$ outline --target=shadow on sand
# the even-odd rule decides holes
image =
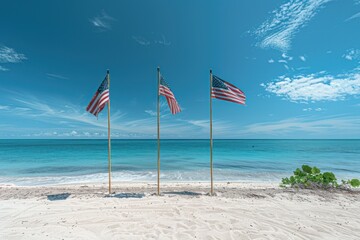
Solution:
[[[47,199],[50,201],[66,200],[71,194],[69,193],[60,193],[62,194],[47,195]]]
[[[195,192],[187,191],[174,191],[172,192],[164,192],[163,194],[174,195],[178,195],[193,196],[199,196],[203,195],[203,194]]]
[[[120,193],[116,194],[107,195],[104,197],[120,198],[141,198],[145,197],[145,194],[143,193]]]

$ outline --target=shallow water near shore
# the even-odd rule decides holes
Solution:
[[[333,171],[340,179],[360,177],[360,140],[214,140],[214,181],[263,182],[279,182],[281,178],[290,175],[294,169],[304,164],[318,167],[323,171]],[[107,140],[67,140],[0,140],[0,183],[4,184],[29,185],[39,185],[88,182],[102,182],[107,181]],[[163,181],[209,181],[209,140],[161,140],[161,177]],[[156,181],[157,153],[157,140],[112,140],[112,168],[114,181]]]

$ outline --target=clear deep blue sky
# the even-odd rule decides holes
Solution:
[[[107,114],[106,109],[96,118],[85,111],[86,106],[106,74],[106,69],[110,69],[111,79],[111,105],[113,138],[156,138],[156,96],[157,90],[156,67],[160,66],[162,74],[170,85],[183,111],[173,117],[169,112],[165,99],[161,99],[161,132],[163,138],[207,138],[209,130],[209,68],[213,69],[214,74],[234,84],[244,91],[247,97],[246,106],[213,99],[214,138],[360,138],[360,31],[360,0],[299,0],[195,1],[186,0],[166,1],[161,0],[115,1],[30,1],[6,0],[1,2],[0,17],[0,138],[106,138]]]

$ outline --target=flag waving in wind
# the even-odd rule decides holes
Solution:
[[[157,143],[158,147],[157,156],[157,194],[160,195],[160,95],[165,96],[166,99],[168,103],[171,113],[174,114],[179,113],[181,110],[176,100],[174,95],[166,81],[162,77],[160,72],[160,68],[158,66],[157,71],[157,81],[158,89],[157,98]]]
[[[244,92],[243,92],[238,88],[214,75],[212,75],[212,88],[211,97],[240,104],[245,104],[246,97],[245,96]]]
[[[110,101],[109,97],[110,81],[110,74],[108,69],[107,73],[105,78],[95,93],[93,97],[87,107],[86,110],[97,117],[100,112],[102,111],[106,104],[107,102],[108,108],[107,106],[108,114],[108,160],[109,182],[109,194],[113,193],[112,192],[111,187],[111,131],[110,124],[111,126],[110,115]]]
[[[165,96],[169,106],[171,113],[174,114],[181,112],[181,110],[176,100],[174,95],[166,81],[164,80],[162,76],[160,76],[159,95],[161,95]]]
[[[102,111],[105,106],[108,101],[109,103],[109,88],[108,79],[106,76],[105,78],[94,95],[86,109],[86,110],[97,117],[100,112]]]
[[[227,82],[212,74],[212,70],[210,70],[210,170],[211,186],[211,190],[210,194],[212,195],[214,194],[213,175],[213,151],[212,116],[212,110],[213,112],[212,103],[212,99],[215,98],[240,104],[245,104],[245,102],[246,98],[244,93],[240,89],[233,85]]]

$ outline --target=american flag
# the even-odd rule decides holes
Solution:
[[[171,113],[174,114],[181,112],[181,110],[176,100],[174,95],[166,81],[164,80],[162,76],[160,78],[159,95],[161,95],[165,96],[169,106]]]
[[[212,98],[215,98],[240,104],[245,104],[245,102],[246,98],[244,93],[240,89],[233,85],[225,81],[214,75],[213,74],[212,81],[212,92],[211,94]]]
[[[109,90],[107,77],[105,77],[98,89],[94,95],[86,109],[86,110],[97,117],[100,112],[102,111],[105,106],[108,101],[109,103]]]

